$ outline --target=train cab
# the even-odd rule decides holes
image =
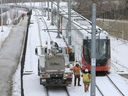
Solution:
[[[111,57],[110,52],[111,54],[110,49],[110,39],[106,38],[107,39],[96,39],[96,72],[108,72],[110,69],[110,61]],[[83,41],[83,45],[82,60],[82,67],[83,69],[88,68],[90,72],[91,68],[91,39],[84,39]]]

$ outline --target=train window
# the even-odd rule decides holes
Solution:
[[[99,59],[103,56],[106,56],[107,51],[106,48],[107,48],[106,45],[106,40],[105,40],[100,39],[96,40],[96,55],[97,59]]]
[[[87,62],[90,63],[91,61],[91,41],[89,40],[85,40],[84,43],[83,48],[84,46],[84,57],[85,57]]]
[[[107,55],[109,59],[110,57],[110,39],[108,39],[106,44],[107,46]]]
[[[107,39],[97,39],[96,42],[96,59],[99,61],[105,60],[106,58],[110,57],[110,41]],[[84,50],[84,56],[87,62],[90,63],[91,61],[91,41],[89,38],[88,40],[84,40],[84,44],[83,42],[84,46],[83,44]]]

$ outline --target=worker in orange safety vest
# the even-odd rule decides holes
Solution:
[[[78,86],[82,86],[80,84],[80,73],[81,69],[79,65],[80,64],[76,64],[72,69],[74,74],[74,86],[76,86],[76,82],[78,78]]]

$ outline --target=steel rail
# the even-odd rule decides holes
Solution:
[[[52,96],[48,93],[50,93],[50,88],[49,90],[50,87],[45,86],[45,88],[46,96]],[[65,96],[70,96],[69,91],[68,92],[67,87],[63,87],[64,92],[65,91],[67,95]]]
[[[124,94],[117,86],[107,74],[106,75],[109,80],[114,86],[122,96],[126,96]]]
[[[69,92],[66,86],[65,89],[65,90],[67,94],[67,96],[70,96]]]
[[[102,96],[104,96],[103,93],[98,86],[97,84],[96,86],[97,90],[99,91]]]
[[[49,88],[47,87],[45,87],[46,92],[46,96],[50,96],[49,93]]]

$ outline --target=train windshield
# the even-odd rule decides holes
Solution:
[[[96,42],[96,58],[97,62],[100,62],[106,59],[110,56],[110,40],[108,39],[97,39]],[[84,57],[85,57],[87,62],[90,63],[91,61],[91,41],[89,38],[88,40],[84,40]]]

